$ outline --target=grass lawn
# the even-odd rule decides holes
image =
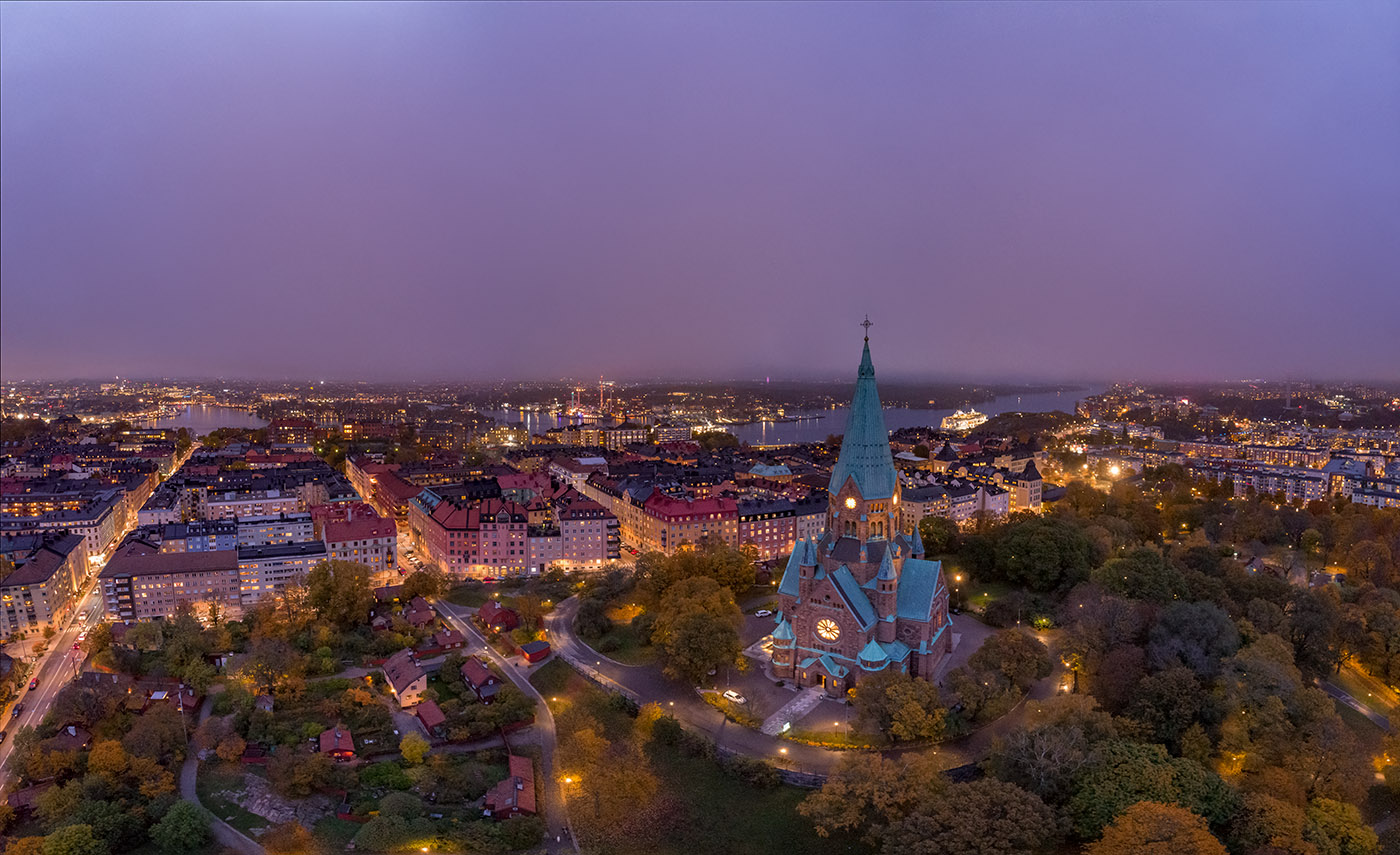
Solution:
[[[810,791],[786,786],[767,789],[753,787],[726,772],[712,760],[688,757],[675,748],[651,741],[644,749],[658,782],[658,792],[667,795],[672,811],[665,819],[666,829],[642,841],[608,834],[605,850],[613,855],[768,855],[776,850],[816,855],[827,853],[861,853],[870,851],[856,840],[840,838],[820,839],[810,822],[796,813],[796,807]],[[607,704],[607,696],[558,658],[536,671],[531,680],[557,712],[573,704],[584,706],[600,724],[608,739],[626,738],[633,728],[632,718]],[[587,842],[588,829],[577,829]],[[561,744],[570,736],[560,732]]]
[[[464,607],[476,608],[484,604],[486,600],[490,598],[491,592],[486,586],[478,585],[466,585],[454,587],[448,592],[446,599],[452,604]]]
[[[995,582],[978,582],[970,584],[966,583],[962,589],[966,595],[967,609],[973,611],[982,612],[990,602],[1002,597],[1016,590],[1016,586]]]
[[[664,790],[679,794],[679,808],[672,832],[653,845],[635,851],[619,847],[622,852],[651,852],[660,855],[768,855],[777,850],[815,855],[822,853],[857,853],[870,851],[856,840],[818,837],[810,822],[796,813],[796,808],[809,791],[783,785],[773,789],[755,789],[727,774],[712,761],[687,757],[668,747],[652,744],[647,751]]]
[[[359,823],[339,819],[333,816],[328,816],[318,821],[312,829],[313,836],[329,851],[343,851],[363,826]]]
[[[553,658],[535,671],[530,677],[530,683],[543,695],[555,694],[564,691],[568,688],[571,678],[581,679],[571,667],[561,659]]]
[[[655,645],[642,643],[637,633],[630,624],[615,624],[612,629],[599,639],[586,639],[586,643],[599,652],[620,663],[632,665],[647,665],[655,662],[658,654]]]
[[[224,791],[242,790],[245,770],[243,764],[213,763],[200,764],[196,784],[197,794],[202,804],[214,815],[246,834],[250,834],[252,828],[265,828],[269,824],[266,819],[245,810],[229,797],[218,794]]]

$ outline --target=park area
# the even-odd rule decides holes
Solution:
[[[606,694],[557,658],[539,669],[531,678],[554,712],[559,740],[556,763],[569,813],[581,845],[623,855],[764,855],[780,846],[792,852],[816,853],[864,851],[855,840],[840,837],[820,838],[810,822],[797,814],[796,807],[809,791],[781,784],[775,769],[759,760],[718,758],[710,740],[686,732],[654,703],[638,708],[621,696]]]

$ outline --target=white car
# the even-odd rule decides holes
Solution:
[[[736,704],[746,704],[747,702],[746,698],[741,694],[733,690],[726,690],[723,694],[724,699]]]
[[[760,609],[753,614],[757,617],[765,617],[770,616],[774,613],[768,609]]]

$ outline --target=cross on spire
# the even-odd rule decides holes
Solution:
[[[868,328],[874,324],[870,321],[867,314],[864,320],[860,325],[865,328],[865,342],[869,343],[868,342]]]

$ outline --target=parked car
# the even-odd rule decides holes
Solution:
[[[12,718],[18,716],[24,709],[24,703],[16,703],[12,710]]]
[[[747,702],[746,698],[741,694],[733,690],[726,690],[723,694],[724,699],[736,704],[746,704]]]
[[[29,685],[29,689],[32,690],[36,689],[38,686],[38,681],[37,676],[30,681]]]
[[[3,742],[7,736],[7,732],[3,730],[0,730],[0,742]]]
[[[759,609],[753,614],[757,617],[765,617],[770,616],[774,613],[768,609]]]

